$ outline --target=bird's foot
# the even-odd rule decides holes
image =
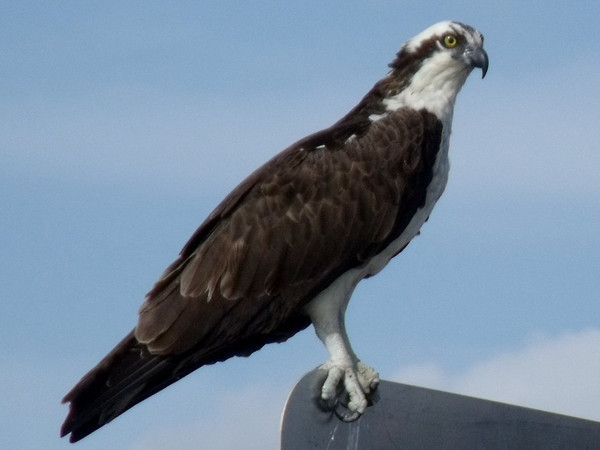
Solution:
[[[358,419],[364,412],[369,404],[370,400],[369,396],[375,391],[379,383],[379,374],[371,367],[361,362],[354,364],[342,364],[329,361],[318,368],[327,372],[326,378],[322,386],[320,398],[322,402],[327,409],[333,409],[340,420],[347,422],[351,422]]]

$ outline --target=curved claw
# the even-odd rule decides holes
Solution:
[[[347,406],[340,403],[335,404],[334,413],[338,419],[346,423],[350,423],[355,421],[359,419],[362,414],[357,411],[351,411]]]
[[[352,367],[346,367],[328,362],[320,367],[323,372],[323,377],[319,383],[321,388],[319,399],[319,407],[324,410],[334,412],[337,418],[346,423],[357,421],[368,407],[376,402],[377,395],[375,392],[379,383],[379,375],[374,369],[360,362]]]

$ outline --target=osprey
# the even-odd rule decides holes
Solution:
[[[445,188],[448,172],[448,149],[455,98],[475,66],[485,75],[489,64],[481,33],[466,24],[446,21],[434,25],[406,42],[390,65],[391,69],[350,112],[332,126],[296,142],[262,166],[232,191],[201,225],[147,295],[140,310],[137,326],[62,399],[70,404],[70,410],[61,430],[61,437],[71,432],[70,441],[78,441],[140,402],[202,366],[237,356],[248,356],[266,344],[284,341],[312,324],[331,357],[321,368],[326,372],[320,395],[324,402],[334,406],[341,389],[347,398],[348,419],[358,417],[367,407],[369,394],[378,386],[379,374],[356,357],[345,330],[344,314],[351,295],[358,282],[377,273],[416,236]]]

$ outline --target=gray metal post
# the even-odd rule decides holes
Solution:
[[[305,375],[294,388],[287,402],[282,423],[281,449],[287,450],[326,449],[330,450],[353,449],[578,449],[600,449],[600,423],[557,414],[418,387],[382,381],[378,389],[378,401],[359,419],[350,423],[342,422],[333,412],[320,409],[316,400],[319,390],[318,386],[323,374],[316,370]]]

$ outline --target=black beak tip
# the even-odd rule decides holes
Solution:
[[[481,67],[482,71],[482,79],[485,78],[486,75],[488,70],[489,62],[486,54],[485,62],[484,63]]]
[[[489,64],[489,59],[486,51],[482,48],[480,48],[477,53],[475,63],[476,67],[477,67],[481,68],[482,72],[482,80],[486,75],[488,70]]]
[[[481,47],[474,49],[469,49],[464,53],[465,62],[474,68],[476,67],[482,69],[482,79],[486,76],[488,69],[489,63],[489,59],[486,51]]]

